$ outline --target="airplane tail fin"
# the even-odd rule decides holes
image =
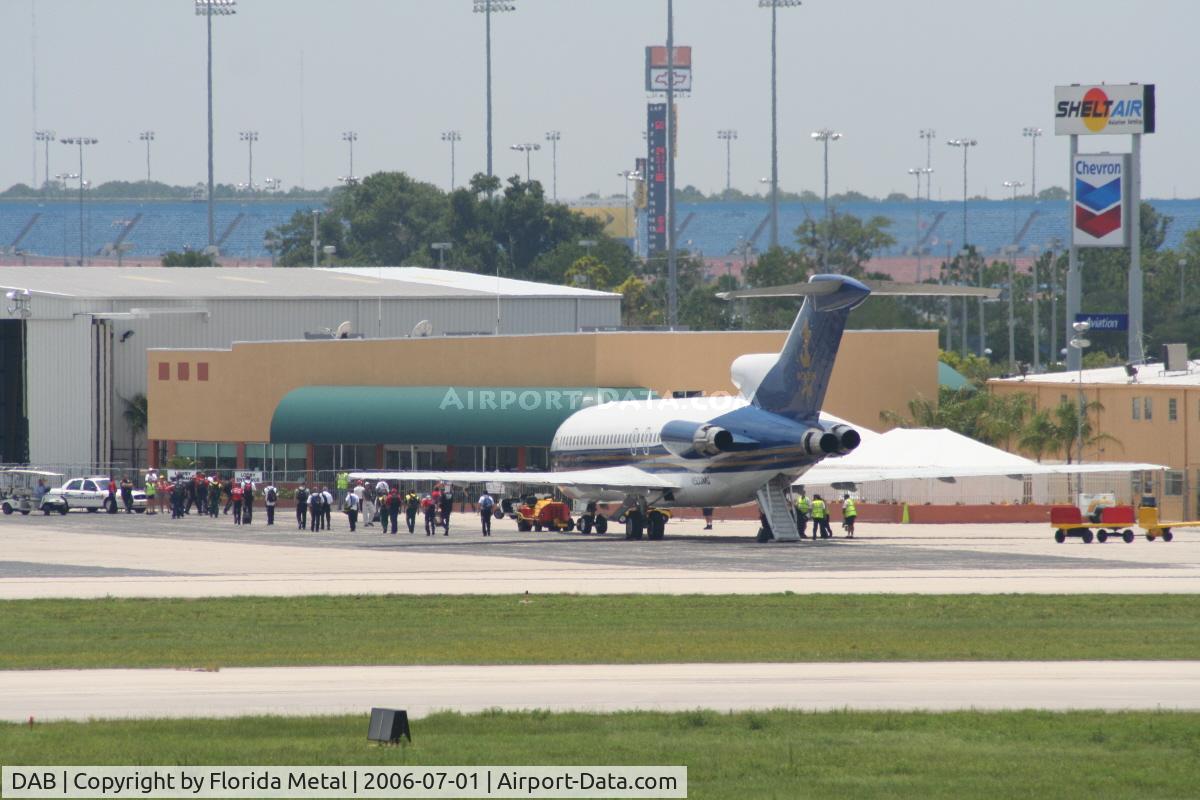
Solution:
[[[796,421],[814,419],[820,410],[849,312],[864,301],[870,293],[869,288],[855,279],[840,275],[813,275],[809,281],[810,289],[776,361],[760,382],[751,401],[756,406]]]

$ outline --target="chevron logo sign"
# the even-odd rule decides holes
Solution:
[[[1127,245],[1126,227],[1124,223],[1125,193],[1128,181],[1128,159],[1124,154],[1075,155],[1072,166],[1074,186],[1073,237],[1075,246],[1123,247]]]

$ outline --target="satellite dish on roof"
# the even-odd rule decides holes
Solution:
[[[415,338],[420,337],[427,337],[432,333],[433,329],[432,323],[428,320],[422,320],[415,325],[411,333],[411,337]]]
[[[348,338],[352,330],[352,322],[347,320],[338,325],[335,331],[335,338],[342,339]]]

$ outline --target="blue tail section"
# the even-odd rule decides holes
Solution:
[[[871,292],[867,287],[855,279],[839,275],[815,275],[810,278],[809,284],[825,284],[817,290],[826,290],[806,297],[776,363],[770,368],[759,385],[752,400],[753,404],[765,410],[796,421],[810,420],[816,417],[821,408],[849,312],[864,301]]]

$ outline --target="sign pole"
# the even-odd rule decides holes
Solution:
[[[1129,325],[1128,334],[1128,353],[1129,361],[1136,364],[1144,362],[1143,341],[1143,275],[1141,266],[1140,217],[1141,140],[1142,134],[1133,134],[1129,196],[1130,200],[1127,211],[1130,229],[1130,267],[1128,297]]]
[[[1072,326],[1077,314],[1081,311],[1081,280],[1078,261],[1078,251],[1076,246],[1074,233],[1072,233],[1068,251],[1068,261],[1066,311],[1064,322],[1064,342],[1070,341],[1074,333]],[[1076,204],[1075,178],[1072,172],[1075,158],[1078,152],[1078,135],[1072,134],[1069,137],[1069,180],[1071,201],[1068,206],[1069,229],[1074,231],[1074,219]],[[1080,348],[1067,347],[1067,370],[1080,370],[1082,366],[1082,352]]]

